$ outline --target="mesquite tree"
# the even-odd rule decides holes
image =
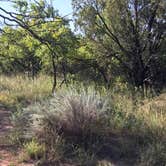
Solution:
[[[52,92],[54,92],[56,88],[57,84],[57,68],[60,62],[61,61],[65,59],[66,55],[67,54],[68,54],[75,42],[74,34],[71,31],[68,24],[68,20],[64,17],[59,16],[58,12],[56,11],[52,5],[43,0],[39,1],[17,0],[16,1],[12,1],[10,2],[14,5],[14,9],[18,12],[8,11],[5,8],[0,6],[0,18],[6,26],[9,26],[14,28],[17,29],[18,27],[24,30],[29,35],[34,39],[38,41],[39,45],[43,45],[44,48],[48,50],[47,53],[52,64],[53,78],[53,85]],[[5,33],[5,29],[1,28],[1,33]],[[65,73],[64,75],[63,73],[64,77],[66,77]],[[39,51],[37,52],[42,55]],[[41,51],[42,53],[42,48]],[[60,63],[63,64],[65,63]]]
[[[125,76],[126,80],[135,86],[143,88],[148,85],[154,85],[158,74],[158,68],[160,64],[161,59],[163,59],[164,54],[160,54],[162,48],[164,43],[165,32],[166,24],[165,20],[166,8],[166,2],[163,0],[73,0],[73,5],[75,12],[75,18],[77,27],[81,30],[84,35],[94,44],[94,49],[97,54],[97,51],[101,57],[111,64],[116,65],[119,69],[121,76]],[[108,64],[105,65],[106,71],[109,66]]]

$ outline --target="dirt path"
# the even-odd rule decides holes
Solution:
[[[13,128],[11,123],[10,120],[11,112],[4,109],[0,108],[0,166],[33,166],[32,164],[28,164],[18,163],[18,157],[19,153],[17,149],[13,146],[9,144],[8,139],[8,135],[11,129]]]
[[[3,110],[5,109],[0,109],[0,165],[3,166],[7,166],[11,164],[12,156],[13,156],[11,151],[12,147],[7,144],[6,141],[7,138],[6,138],[9,132],[12,127],[12,125],[11,125],[9,117],[10,117],[10,112],[8,111]]]

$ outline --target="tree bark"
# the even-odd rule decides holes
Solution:
[[[55,57],[56,56],[52,55],[52,60],[53,74],[53,80],[52,93],[54,94],[56,92],[57,80],[57,66],[55,61]]]

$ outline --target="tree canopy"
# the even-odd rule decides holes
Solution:
[[[62,83],[67,82],[67,73],[74,74],[77,78],[90,79],[99,83],[103,83],[109,88],[117,78],[135,87],[144,89],[147,86],[160,87],[165,85],[166,62],[165,51],[165,31],[166,27],[165,16],[166,2],[163,0],[147,0],[145,1],[139,0],[72,0],[74,14],[73,17],[77,31],[75,34],[69,26],[69,21],[66,16],[60,16],[58,12],[52,4],[42,0],[38,1],[18,0],[9,2],[14,6],[14,11],[8,11],[0,6],[0,17],[4,24],[1,28],[0,40],[1,58],[1,70],[4,72],[10,71],[21,72],[19,71],[29,72],[33,77],[42,70],[53,75],[54,80],[53,87],[54,92],[57,85],[57,76],[63,76]]]

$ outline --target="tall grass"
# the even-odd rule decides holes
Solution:
[[[127,161],[127,165],[148,166],[157,166],[155,165],[165,166],[166,160],[166,94],[164,93],[157,97],[148,99],[142,99],[139,93],[134,95],[134,103],[132,93],[128,91],[126,86],[120,85],[120,88],[117,87],[109,91],[103,88],[99,90],[95,87],[91,86],[85,87],[76,83],[68,87],[64,87],[56,92],[54,97],[49,98],[51,90],[51,79],[47,76],[39,76],[35,81],[21,76],[12,77],[0,76],[0,103],[6,106],[28,106],[27,108],[21,109],[14,113],[11,119],[15,127],[14,129],[17,133],[15,136],[20,143],[25,142],[26,148],[33,154],[38,147],[44,146],[46,154],[45,159],[48,160],[57,162],[66,160],[77,164],[75,165],[86,165],[90,166],[95,165],[110,165],[109,159],[120,161]],[[34,138],[36,142],[33,142]]]
[[[0,78],[0,103],[4,106],[10,107],[28,104],[32,103],[46,97],[50,95],[51,89],[51,78],[48,76],[46,76],[42,75],[37,78],[33,80],[32,79],[22,75],[18,76],[7,76],[1,75]]]
[[[102,91],[102,94],[92,88],[78,88],[71,88],[59,90],[52,99],[35,104],[30,106],[22,112],[20,118],[27,122],[26,134],[37,137],[41,143],[46,145],[47,157],[52,160],[60,160],[69,159],[78,163],[81,165],[97,165],[97,160],[101,159],[110,158],[117,160],[124,160],[133,161],[131,165],[149,165],[154,166],[159,165],[164,166],[165,161],[166,119],[166,113],[165,115],[166,107],[162,107],[165,101],[165,94],[155,99],[151,100],[146,99],[146,101],[142,100],[138,96],[138,100],[134,108],[133,105],[132,96],[119,93]],[[155,104],[159,99],[163,104]],[[148,103],[152,106],[147,106]]]

